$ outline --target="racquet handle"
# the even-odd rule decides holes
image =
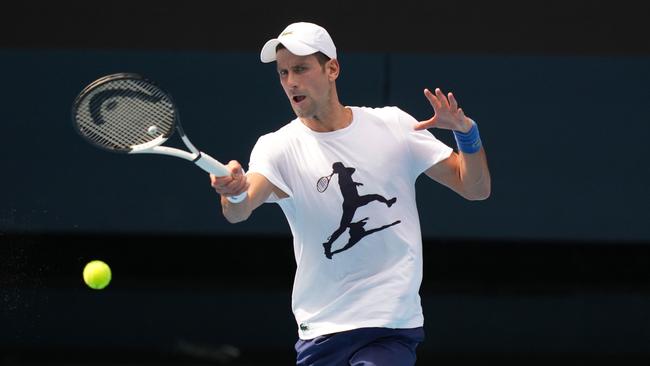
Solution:
[[[227,176],[231,175],[230,174],[229,170],[221,163],[207,154],[201,152],[199,158],[195,160],[195,164],[207,172],[219,177]],[[227,198],[230,202],[237,203],[242,202],[247,196],[247,192],[244,192],[236,196],[228,196]]]

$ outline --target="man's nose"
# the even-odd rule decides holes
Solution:
[[[287,85],[290,87],[294,87],[294,89],[297,85],[297,79],[294,73],[289,72],[287,75]]]

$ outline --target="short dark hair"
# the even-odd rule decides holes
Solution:
[[[326,55],[322,52],[319,51],[314,54],[318,61],[321,66],[324,66],[331,58]],[[276,52],[282,49],[286,49],[286,47],[281,43],[276,46]]]

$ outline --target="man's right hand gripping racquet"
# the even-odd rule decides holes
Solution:
[[[137,74],[127,73],[120,73],[102,77],[85,87],[74,102],[72,110],[73,125],[80,135],[93,145],[112,152],[161,154],[178,157],[191,161],[207,172],[219,177],[231,175],[227,167],[212,157],[198,150],[189,140],[182,129],[177,109],[170,95],[152,82]],[[161,146],[173,133],[175,129],[190,152],[166,146]],[[243,201],[247,195],[245,191],[238,195],[226,197],[232,202],[237,203]]]

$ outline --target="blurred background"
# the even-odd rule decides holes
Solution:
[[[297,332],[289,304],[295,264],[289,228],[278,205],[264,204],[247,222],[231,225],[221,216],[219,202],[205,173],[182,160],[161,156],[131,156],[105,153],[85,143],[72,129],[71,104],[85,85],[103,75],[119,72],[142,73],[171,92],[179,107],[185,129],[194,144],[218,159],[246,162],[258,136],[275,130],[295,117],[280,87],[274,65],[259,62],[260,47],[294,21],[311,21],[326,27],[336,43],[342,69],[337,88],[343,104],[373,107],[396,105],[422,121],[433,113],[421,91],[426,87],[453,91],[465,112],[479,123],[492,174],[493,192],[487,201],[469,202],[424,177],[418,181],[418,202],[424,240],[424,278],[421,291],[427,339],[418,349],[419,365],[508,364],[647,364],[650,359],[650,223],[650,172],[646,164],[650,126],[650,53],[648,13],[631,3],[580,1],[514,2],[442,1],[383,4],[371,1],[343,1],[291,3],[198,1],[168,2],[114,0],[109,3],[86,2],[18,3],[0,14],[1,117],[0,178],[0,365],[76,364],[140,364],[292,365]],[[81,279],[84,264],[93,259],[103,259],[113,268],[113,282],[103,291],[89,290]],[[455,147],[451,132],[432,130],[438,138]]]

